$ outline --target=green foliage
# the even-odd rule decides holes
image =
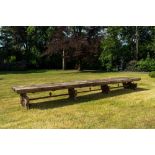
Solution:
[[[135,26],[110,27],[88,26],[67,26],[63,27],[41,26],[2,26],[0,29],[0,69],[10,68],[12,64],[18,64],[18,62],[22,62],[26,68],[35,68],[50,67],[61,68],[62,51],[63,45],[66,46],[66,66],[68,69],[75,68],[76,65],[80,66],[84,69],[102,69],[106,71],[129,70],[133,71],[138,69],[140,71],[146,71],[155,70],[154,64],[155,52],[155,27],[151,26],[144,26],[138,27],[138,53],[136,57],[135,31]],[[82,49],[76,51],[76,47],[70,47],[74,43],[67,44],[67,38],[75,39],[77,36],[79,40],[84,37],[88,41],[87,44],[83,39],[82,42],[85,42],[81,48]],[[49,52],[45,58],[45,54],[49,45],[53,46],[49,50],[51,52],[53,47],[53,53]],[[148,52],[150,54],[150,58],[146,57]],[[135,64],[135,60],[141,60],[136,63]],[[65,45],[61,43],[65,40]],[[59,56],[53,54],[57,52]],[[54,40],[53,44],[49,41]],[[51,57],[48,61],[47,57]],[[58,39],[57,43],[54,42]],[[79,44],[77,47],[81,45]]]
[[[126,69],[128,71],[136,71],[137,69],[137,61],[136,60],[132,60],[127,64]]]
[[[0,55],[1,62],[0,65],[1,65],[0,68],[9,70],[13,68],[17,69],[18,68],[22,68],[19,66],[20,67],[16,67],[15,63],[16,64],[18,64],[18,62],[22,62],[22,66],[29,68],[36,68],[36,66],[39,66],[40,57],[45,50],[47,42],[50,36],[52,31],[53,31],[52,27],[44,27],[28,26],[30,27],[23,26],[17,27],[13,27],[9,26],[11,27],[1,27],[0,30],[0,48],[1,46]]]
[[[9,63],[12,63],[16,61],[16,56],[10,56]]]
[[[155,78],[155,71],[151,71],[149,74],[150,77]]]
[[[104,38],[101,44],[101,54],[99,58],[100,61],[103,68],[104,69],[107,71],[110,71],[117,68],[119,66],[117,66],[119,61],[122,57],[119,52],[122,49],[121,42],[120,38],[117,36],[120,36],[121,28],[119,27],[110,27],[107,29],[107,33],[105,39]]]
[[[30,35],[34,33],[36,29],[36,27],[34,26],[29,26],[27,29],[27,34]]]
[[[146,59],[143,59],[137,62],[137,69],[140,71],[155,71],[155,59],[150,58],[149,54]]]
[[[112,54],[109,52],[102,52],[99,58],[100,61],[103,68],[104,69],[107,71],[112,71]]]

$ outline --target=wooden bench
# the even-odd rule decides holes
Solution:
[[[15,86],[11,88],[20,95],[21,102],[20,102],[23,107],[28,108],[29,108],[29,101],[32,100],[41,99],[45,98],[61,96],[65,95],[69,95],[69,98],[74,98],[77,96],[77,92],[74,88],[90,87],[90,92],[92,87],[96,86],[100,86],[102,93],[108,93],[110,90],[108,84],[117,84],[122,83],[122,86],[127,89],[135,89],[137,88],[137,84],[133,82],[141,80],[141,78],[133,78],[123,77],[119,77],[117,78],[112,78],[93,80],[89,80],[77,81],[58,83],[40,84],[36,85],[26,86]],[[61,90],[64,89],[68,89],[68,93],[66,94],[54,95],[50,92],[48,96],[43,97],[33,98],[29,99],[29,98],[27,95],[27,93],[34,93],[38,92],[49,91]],[[100,89],[96,89],[95,91],[98,90]],[[82,92],[86,92],[88,91],[84,91]],[[95,90],[92,90],[93,91]]]

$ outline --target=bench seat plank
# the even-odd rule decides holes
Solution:
[[[135,78],[123,77],[119,77],[117,78],[108,78],[104,79],[90,80],[75,81],[59,83],[55,83],[41,84],[26,86],[15,86],[11,88],[16,92],[20,94],[27,93],[40,92],[45,91],[66,89],[73,88],[77,88],[93,86],[104,85],[111,84],[122,83],[126,83],[136,81],[142,80],[139,78]]]

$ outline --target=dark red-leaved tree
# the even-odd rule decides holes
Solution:
[[[78,61],[77,67],[80,71],[81,69],[81,62],[83,58],[88,56],[89,55],[94,55],[98,52],[99,44],[100,46],[101,34],[99,34],[99,32],[101,33],[102,31],[101,32],[102,27],[81,27],[83,26],[77,27],[62,26],[58,27],[55,27],[55,29],[52,35],[50,40],[47,45],[47,49],[44,54],[51,55],[54,53],[59,52],[63,53],[62,54],[62,68],[65,69],[65,58],[69,58],[71,53],[67,52],[69,49],[73,49],[73,51],[74,51],[72,56],[76,57],[76,58]]]

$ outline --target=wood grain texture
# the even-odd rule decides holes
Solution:
[[[109,78],[103,79],[91,80],[75,81],[59,83],[54,83],[42,84],[26,86],[15,86],[11,88],[16,92],[20,94],[27,93],[39,92],[56,90],[67,89],[74,88],[89,87],[103,85],[113,84],[120,83],[127,83],[141,80],[141,78],[137,78],[133,77],[132,78],[124,77],[120,77],[116,78]]]

